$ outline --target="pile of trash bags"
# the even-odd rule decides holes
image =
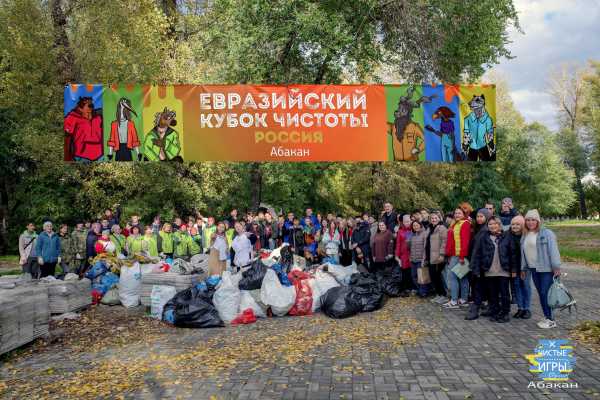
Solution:
[[[332,262],[307,268],[305,260],[293,255],[289,247],[285,245],[254,260],[249,265],[236,272],[226,270],[221,276],[213,275],[191,288],[176,293],[166,293],[164,297],[172,296],[155,309],[153,304],[152,313],[160,313],[163,320],[178,327],[201,328],[219,327],[229,323],[233,325],[253,323],[259,318],[288,315],[297,316],[310,315],[320,310],[332,318],[347,318],[362,312],[371,312],[379,309],[384,305],[386,297],[398,297],[401,293],[401,274],[399,270],[390,270],[375,274],[360,272],[355,264],[348,266],[340,266]]]

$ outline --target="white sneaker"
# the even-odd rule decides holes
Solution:
[[[537,326],[542,329],[549,329],[554,328],[557,326],[556,322],[548,319],[546,319],[537,323]]]
[[[470,304],[466,301],[462,299],[459,299],[458,301],[458,305],[461,307],[465,307],[469,305]]]
[[[448,309],[457,309],[459,308],[459,304],[458,303],[453,301],[450,301],[446,303],[441,306]]]

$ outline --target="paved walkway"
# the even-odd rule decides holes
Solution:
[[[263,320],[251,325],[208,330],[169,329],[146,340],[99,350],[72,353],[69,349],[46,350],[0,366],[0,386],[3,379],[10,384],[27,385],[38,398],[58,398],[115,397],[122,389],[124,398],[158,399],[164,398],[225,399],[507,399],[600,399],[600,356],[577,342],[573,351],[578,360],[570,381],[579,384],[577,389],[546,389],[528,388],[529,382],[540,380],[531,373],[524,355],[533,353],[539,339],[568,338],[568,329],[583,319],[600,320],[600,272],[569,263],[564,269],[568,274],[563,280],[578,299],[578,314],[563,312],[557,318],[559,329],[541,330],[535,325],[542,315],[535,290],[532,308],[534,316],[530,321],[514,320],[506,324],[493,323],[484,318],[474,321],[464,321],[465,310],[445,310],[426,301],[411,299],[391,299],[382,310],[339,321],[329,319],[321,314],[309,317],[291,317]],[[3,398],[24,398],[19,394],[5,390]],[[82,381],[90,387],[81,389]]]

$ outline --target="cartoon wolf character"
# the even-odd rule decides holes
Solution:
[[[116,119],[111,122],[111,128],[110,137],[108,141],[108,159],[112,160],[114,150],[116,152],[115,157],[115,161],[132,161],[132,152],[135,151],[138,161],[142,159],[142,154],[139,149],[140,143],[134,121],[132,121],[131,113],[137,117],[137,113],[133,110],[130,99],[123,97],[118,100],[116,111]]]
[[[468,161],[490,161],[495,160],[494,124],[485,107],[486,103],[484,94],[479,95],[474,95],[469,104],[471,111],[464,119],[464,135],[462,144],[463,150],[467,155]]]
[[[178,132],[172,128],[177,124],[175,111],[170,110],[165,107],[163,111],[155,114],[155,120],[153,129],[147,134],[144,140],[144,154],[146,159],[150,161],[182,161],[180,154],[181,149]]]

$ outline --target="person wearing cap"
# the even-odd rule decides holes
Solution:
[[[181,224],[178,231],[173,234],[173,240],[174,248],[173,257],[176,258],[189,259],[189,252],[190,236],[187,230],[187,225]]]
[[[19,252],[20,258],[19,262],[22,268],[22,272],[31,274],[34,279],[39,275],[39,266],[36,254],[35,253],[35,246],[38,235],[35,230],[35,226],[31,221],[27,226],[26,230],[19,236]]]
[[[521,240],[524,230],[525,220],[522,216],[518,215],[512,219],[510,230],[505,232],[500,244],[500,259],[502,266],[510,266],[512,282],[511,289],[516,301],[518,309],[512,318],[521,319],[527,319],[531,318],[530,306],[531,290],[530,279],[531,281],[531,272],[527,271],[521,277]]]
[[[53,226],[52,222],[46,221],[43,225],[43,230],[37,238],[36,242],[35,253],[38,258],[38,264],[40,265],[41,277],[54,276],[56,264],[61,262],[61,250],[60,239],[57,234],[53,230]]]
[[[556,327],[552,311],[548,304],[548,292],[553,282],[554,277],[559,277],[561,273],[561,262],[560,255],[555,234],[551,230],[544,227],[538,210],[532,209],[527,212],[525,216],[525,228],[524,233],[521,239],[521,278],[525,279],[527,271],[531,271],[532,279],[535,287],[538,292],[542,309],[545,318],[537,323],[538,327],[543,329],[547,329]]]
[[[507,231],[511,229],[512,223],[513,218],[518,215],[517,211],[513,206],[513,201],[511,197],[507,197],[502,200],[501,205],[501,209],[499,215],[502,223],[502,227],[503,231]]]
[[[88,231],[82,221],[76,223],[75,228],[71,234],[73,249],[75,253],[75,257],[73,261],[72,270],[78,273],[85,268],[86,256],[86,242]]]

